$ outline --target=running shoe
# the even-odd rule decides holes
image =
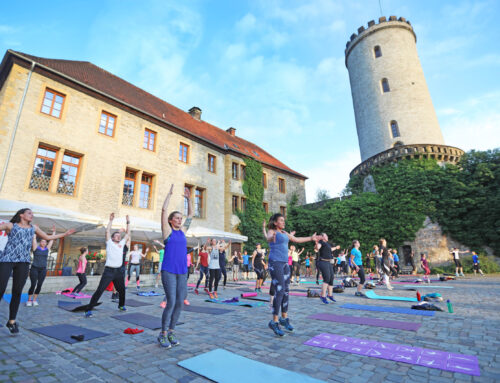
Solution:
[[[36,301],[33,301],[33,306],[39,306],[39,305],[38,301],[34,300]]]
[[[332,296],[328,296],[326,297],[332,301],[332,302],[336,302],[336,301],[333,296],[332,294]]]
[[[285,334],[281,329],[278,322],[275,322],[271,320],[268,325],[269,328],[273,330],[273,331],[276,335],[281,337],[285,335]]]
[[[205,287],[204,290],[208,295],[209,293],[209,291],[207,287]]]
[[[459,277],[459,274],[458,273],[454,274],[457,276],[455,277]]]
[[[199,295],[199,292],[197,288],[195,289],[194,290],[195,294],[198,295]]]
[[[126,307],[124,306],[118,306],[118,310],[123,311],[127,311]]]
[[[171,348],[172,346],[170,342],[168,341],[167,336],[163,335],[165,334],[161,332],[158,337],[157,339],[160,346],[164,348]]]
[[[84,316],[87,318],[89,318],[93,316],[93,314],[91,310],[89,310],[85,312]]]
[[[33,306],[33,302],[31,301],[27,301],[26,304],[27,307],[29,307]]]
[[[465,276],[462,272],[461,275],[462,277],[466,277]]]
[[[11,333],[11,334],[15,334],[19,333],[19,329],[17,323],[17,322],[12,323],[8,322],[7,321],[6,327],[8,328]]]
[[[176,346],[180,344],[180,343],[175,337],[174,333],[172,332],[168,332],[167,339],[168,337],[168,340],[172,346]]]
[[[393,290],[393,288],[389,283],[387,286],[388,291],[389,290]]]
[[[183,304],[189,306],[190,304],[190,303],[186,298],[183,303],[185,303]]]
[[[361,292],[357,292],[356,291],[355,296],[362,297],[366,297],[365,294],[364,294]]]
[[[208,293],[210,298],[210,299],[214,299],[214,295],[210,292]]]
[[[140,291],[140,286],[137,286],[136,290],[139,291]]]
[[[294,328],[289,322],[289,318],[280,318],[279,320],[279,324],[284,327],[287,331],[291,332],[295,329]]]
[[[330,304],[329,303],[325,297],[320,297],[320,301],[321,299],[322,303],[326,304]]]
[[[213,294],[216,300],[217,298],[218,300],[218,295],[216,291],[213,293]]]

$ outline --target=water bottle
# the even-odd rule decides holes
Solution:
[[[448,298],[447,303],[448,311],[449,313],[453,313],[454,312],[453,309],[451,301]]]
[[[416,293],[417,300],[420,302],[421,300],[421,295],[418,290]]]

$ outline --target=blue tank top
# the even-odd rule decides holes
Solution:
[[[0,262],[23,262],[30,263],[31,259],[30,255],[32,250],[33,238],[35,231],[34,225],[27,228],[21,228],[18,224],[14,224],[12,229],[8,235],[8,240],[3,252],[0,252]]]
[[[288,235],[276,231],[276,235],[275,242],[270,242],[269,244],[270,248],[269,259],[271,261],[288,262],[288,246],[289,240]]]
[[[47,267],[47,261],[49,252],[49,248],[42,249],[39,245],[33,253],[33,259],[32,266],[43,268]]]
[[[164,242],[164,255],[161,269],[174,274],[187,274],[187,241],[184,232],[181,230],[172,230],[172,231],[168,238]]]

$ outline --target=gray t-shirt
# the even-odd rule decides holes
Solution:
[[[217,248],[213,248],[210,253],[210,259],[208,267],[210,269],[220,269],[219,258],[219,251]]]

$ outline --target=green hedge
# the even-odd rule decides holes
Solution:
[[[480,269],[486,274],[492,273],[496,273],[500,271],[500,267],[494,260],[489,257],[480,255],[479,257],[480,265]],[[456,269],[454,262],[448,265],[434,268],[431,268],[431,273],[435,274],[452,273],[454,274]],[[472,257],[468,256],[464,257],[460,260],[463,267],[464,273],[473,273],[473,266]]]

